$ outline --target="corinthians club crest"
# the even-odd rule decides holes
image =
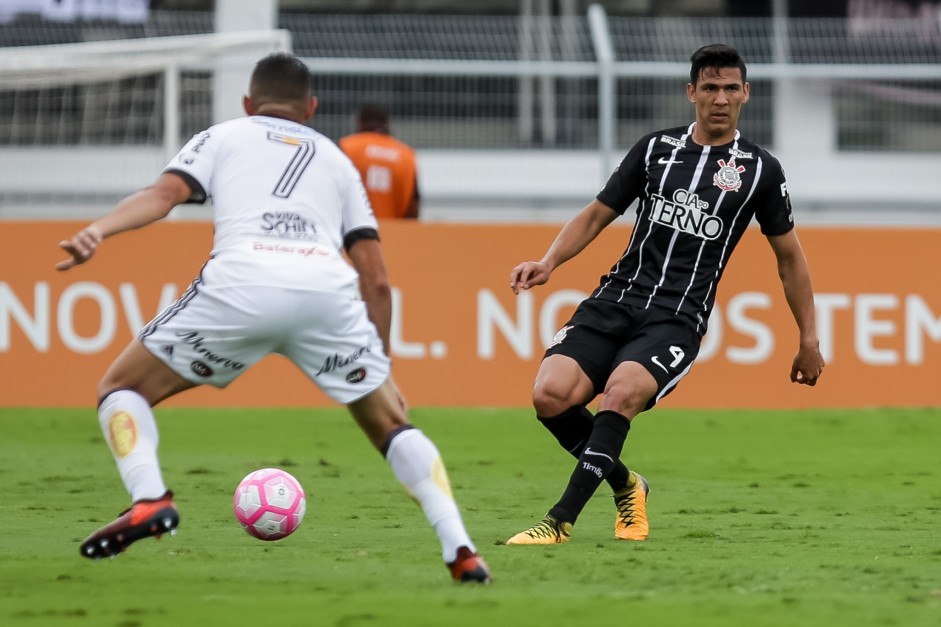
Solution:
[[[745,171],[745,167],[736,165],[734,156],[727,163],[722,159],[717,160],[720,168],[716,173],[713,178],[714,185],[725,191],[738,191],[742,185],[740,174]]]

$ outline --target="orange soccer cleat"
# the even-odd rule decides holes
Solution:
[[[114,521],[94,532],[81,544],[80,551],[82,556],[92,559],[98,559],[102,557],[113,557],[122,552],[132,543],[144,538],[151,537],[159,538],[162,534],[168,532],[174,534],[179,522],[179,515],[173,499],[173,494],[169,491],[157,499],[147,499],[138,501],[125,511]]]

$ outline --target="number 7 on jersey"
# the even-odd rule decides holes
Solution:
[[[275,197],[288,198],[293,191],[299,179],[311,161],[315,153],[315,148],[313,140],[280,134],[268,131],[267,138],[271,141],[298,147],[280,178],[272,193]]]

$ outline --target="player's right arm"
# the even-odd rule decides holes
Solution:
[[[513,268],[510,277],[510,287],[516,295],[520,289],[527,290],[534,286],[545,284],[556,268],[582,251],[607,226],[625,211],[642,192],[647,181],[646,172],[646,156],[657,134],[651,134],[638,141],[628,152],[597,197],[568,222],[563,227],[541,261],[526,261]]]
[[[545,284],[555,269],[582,251],[607,226],[617,218],[620,214],[600,201],[595,199],[564,225],[544,256],[540,261],[526,261],[513,268],[510,277],[510,287],[516,295],[520,289],[527,290],[535,286]]]
[[[162,173],[153,184],[134,193],[120,201],[111,212],[91,223],[66,240],[60,241],[59,246],[71,256],[55,265],[57,270],[64,271],[89,260],[95,253],[99,244],[106,238],[125,231],[139,228],[166,217],[175,206],[185,202],[190,198],[192,190],[185,180],[174,173]]]

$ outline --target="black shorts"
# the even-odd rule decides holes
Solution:
[[[657,393],[648,404],[647,409],[671,392],[691,367],[700,349],[701,338],[694,320],[665,309],[651,307],[646,309],[621,303],[590,298],[580,303],[573,316],[555,336],[544,355],[565,355],[575,360],[593,384],[596,395],[603,392],[610,374],[623,362],[637,362],[646,368],[656,380],[658,388]]]

